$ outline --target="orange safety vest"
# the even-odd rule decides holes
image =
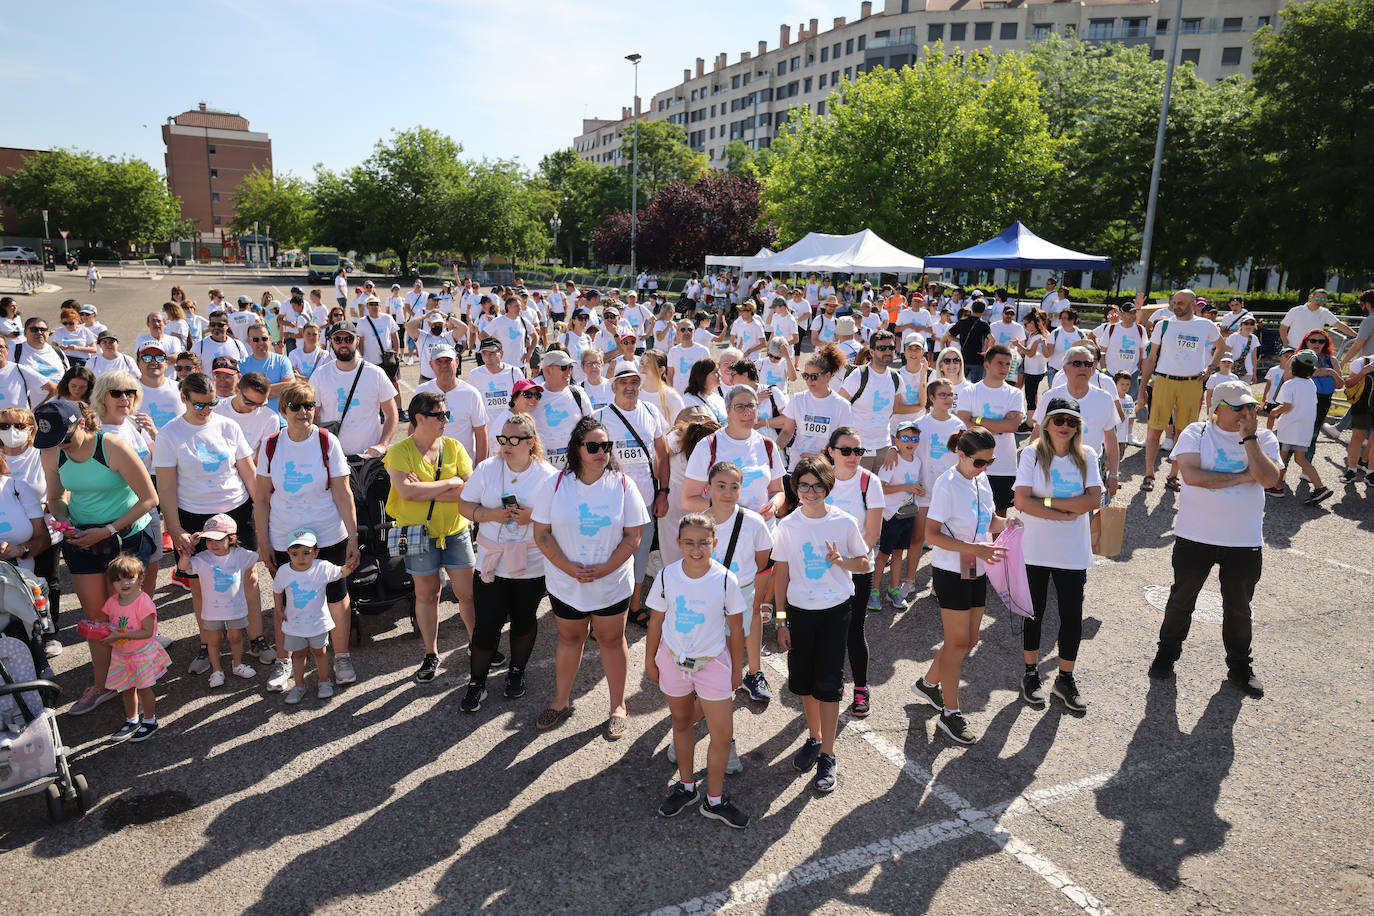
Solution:
[[[906,301],[899,293],[895,293],[886,301],[886,307],[888,315],[888,325],[896,325],[900,311],[906,306]]]

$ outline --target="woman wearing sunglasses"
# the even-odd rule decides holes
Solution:
[[[946,379],[953,385],[954,399],[954,409],[957,410],[961,398],[971,395],[974,389],[974,384],[966,380],[962,353],[957,346],[947,346],[938,354],[936,366],[938,377]]]
[[[532,416],[514,413],[505,420],[496,437],[497,450],[491,456],[477,465],[462,491],[461,512],[480,526],[477,541],[478,576],[474,580],[475,623],[470,654],[470,683],[460,706],[464,712],[477,712],[487,695],[486,684],[503,626],[510,622],[510,661],[503,695],[508,699],[522,698],[526,690],[525,671],[537,637],[537,609],[545,594],[544,557],[534,540],[531,510],[540,494],[558,473],[545,459]]]
[[[0,478],[0,497],[7,508],[0,550],[0,557],[47,580],[49,588],[48,600],[55,633],[59,625],[58,616],[61,592],[56,547],[45,523],[41,530],[28,534],[28,513],[36,508],[39,522],[43,521],[47,490],[40,454],[32,445],[36,432],[34,414],[25,407],[0,408],[0,460],[5,468],[4,476]],[[50,636],[44,645],[49,658],[61,653],[61,642]],[[15,508],[21,505],[28,508],[16,515]]]
[[[833,428],[853,425],[852,407],[847,399],[831,390],[833,375],[844,368],[844,356],[832,343],[821,347],[805,357],[802,363],[802,378],[807,390],[794,394],[783,408],[778,441],[790,444],[789,453],[792,473],[804,457],[822,455]],[[785,477],[784,482],[790,504],[796,504],[795,495],[787,486],[789,482]]]
[[[927,514],[925,540],[932,544],[932,582],[941,613],[944,639],[927,673],[911,686],[920,699],[939,710],[938,728],[961,746],[977,741],[959,708],[958,693],[963,660],[978,642],[988,587],[986,564],[1002,561],[1005,549],[993,546],[991,541],[1005,526],[1006,520],[994,514],[993,492],[984,472],[995,458],[995,437],[986,430],[972,429],[951,436],[945,444],[949,451],[958,453],[957,463],[935,481]]]
[[[870,556],[880,537],[885,497],[878,476],[860,466],[864,451],[858,431],[850,427],[839,427],[832,431],[824,455],[834,468],[835,482],[826,502],[846,512],[858,522]],[[869,654],[864,628],[867,606],[873,583],[871,564],[869,570],[854,573],[852,577],[854,590],[849,602],[847,642],[850,666],[854,681],[854,697],[849,711],[854,718],[865,718],[870,712],[870,696],[867,682]]]
[[[103,374],[96,379],[90,402],[91,407],[100,419],[101,431],[107,436],[118,438],[129,444],[143,463],[151,476],[154,472],[152,449],[158,431],[147,415],[137,412],[142,399],[142,390],[134,376],[124,371],[114,370]],[[155,508],[150,511],[150,521],[147,528],[156,546],[145,570],[143,589],[150,597],[154,596],[159,563],[164,551],[163,533],[164,524],[159,509]]]
[[[623,474],[613,456],[614,445],[604,425],[594,417],[583,417],[573,428],[568,444],[566,468],[540,493],[534,507],[535,539],[545,557],[545,581],[558,628],[555,697],[535,722],[542,731],[554,727],[572,712],[570,696],[589,629],[597,640],[610,695],[610,711],[605,734],[609,740],[619,739],[629,731],[624,699],[628,664],[628,649],[624,634],[630,597],[633,591],[634,553],[651,518],[637,485]]]
[[[499,450],[500,446],[496,438],[508,420],[513,416],[529,416],[533,422],[533,412],[541,403],[544,390],[542,385],[535,381],[521,378],[514,383],[506,408],[491,415],[487,426],[488,434],[488,455],[495,455]]]
[[[443,435],[450,416],[442,393],[425,392],[414,395],[409,404],[409,436],[389,448],[384,459],[392,487],[385,509],[397,527],[424,526],[428,537],[409,544],[404,558],[405,570],[415,579],[415,617],[426,652],[414,678],[423,684],[434,679],[439,663],[437,643],[439,601],[444,571],[448,576],[459,605],[459,613],[471,642],[475,618],[473,607],[473,571],[476,561],[470,536],[470,526],[459,505],[464,483],[473,472],[470,456],[460,442]]]
[[[1047,704],[1038,668],[1041,630],[1051,578],[1054,582],[1059,618],[1058,642],[1059,650],[1058,675],[1051,689],[1071,711],[1084,712],[1087,707],[1076,686],[1074,670],[1082,633],[1083,604],[1087,570],[1092,567],[1090,513],[1101,505],[1102,485],[1096,450],[1083,444],[1083,417],[1077,400],[1057,396],[1047,402],[1045,427],[1034,445],[1021,451],[1015,483],[1015,504],[1024,528],[1022,543],[1034,617],[1023,621],[1023,644],[1025,668],[1021,690],[1024,700],[1036,708]]]
[[[1315,459],[1316,443],[1330,410],[1336,388],[1345,384],[1334,354],[1334,349],[1331,338],[1325,330],[1317,329],[1307,333],[1299,350],[1308,349],[1316,355],[1317,363],[1312,379],[1317,391],[1316,416],[1311,441],[1304,453],[1309,463]]]

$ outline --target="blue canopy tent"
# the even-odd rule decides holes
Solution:
[[[1035,268],[1073,270],[1110,270],[1112,265],[1112,258],[1076,252],[1041,239],[1020,222],[1015,221],[994,238],[974,246],[951,253],[925,257],[926,268],[945,268],[1027,270]]]

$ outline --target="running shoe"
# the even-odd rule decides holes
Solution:
[[[943,698],[941,688],[939,684],[927,686],[923,678],[919,678],[911,686],[912,691],[924,702],[939,710],[943,710]]]
[[[188,666],[188,674],[195,676],[201,675],[211,670],[211,664],[209,658],[209,650],[205,643],[201,643],[196,656]]]
[[[821,741],[808,737],[793,757],[793,768],[800,772],[808,772],[815,766],[821,750]]]
[[[293,679],[292,666],[289,658],[279,658],[274,664],[271,674],[267,683],[267,691],[272,692],[282,692],[287,690]]]
[[[867,610],[872,611],[881,611],[882,607],[882,601],[881,592],[876,588],[871,588],[868,599],[867,606]]]
[[[718,820],[735,829],[742,829],[748,826],[749,817],[736,807],[727,796],[722,796],[721,801],[718,805],[711,805],[709,800],[703,800],[700,810],[702,816]]]
[[[658,814],[666,818],[675,817],[691,804],[700,798],[700,794],[696,787],[689,791],[682,783],[678,782],[667,797],[658,808]]]
[[[439,658],[437,654],[429,653],[424,656],[421,664],[413,677],[417,683],[427,683],[431,681],[436,677],[439,664]]]
[[[1322,486],[1311,493],[1304,502],[1309,505],[1317,505],[1334,495],[1333,491],[1328,487]]]
[[[1061,671],[1054,680],[1051,690],[1053,695],[1061,699],[1070,710],[1076,712],[1085,712],[1089,704],[1083,700],[1078,690],[1074,676],[1070,673]]]
[[[867,717],[870,713],[870,697],[868,688],[855,686],[853,693],[853,700],[850,706],[849,711],[852,717],[861,719]]]
[[[239,678],[248,679],[254,678],[257,672],[255,668],[246,663],[242,663],[232,668],[232,673]]]
[[[507,699],[516,699],[524,696],[526,692],[524,669],[511,667],[507,673],[504,694]]]
[[[837,765],[835,756],[822,753],[818,759],[816,775],[813,780],[813,787],[822,794],[827,794],[833,791],[837,784]]]
[[[187,574],[178,569],[174,569],[171,578],[172,583],[186,590],[190,590],[190,581]]]
[[[474,713],[480,710],[482,701],[487,698],[487,691],[484,684],[470,683],[460,707],[463,712]]]
[[[1038,672],[1025,672],[1021,688],[1022,696],[1028,704],[1037,707],[1044,707],[1046,703],[1042,680]]]
[[[965,745],[970,745],[976,742],[976,737],[960,712],[942,712],[938,720],[938,728],[958,744]]]
[[[765,675],[762,671],[743,675],[743,685],[751,700],[761,703],[769,703],[773,696]]]
[[[262,635],[250,641],[246,651],[257,659],[263,664],[270,664],[276,660],[277,654],[275,648],[266,635]]]
[[[318,699],[327,699],[332,697],[335,691],[334,686],[327,678],[318,682],[316,694]]]
[[[894,586],[887,589],[887,597],[890,604],[895,611],[904,611],[910,606],[910,602],[899,587]]]
[[[287,705],[297,705],[302,702],[306,694],[306,687],[299,685],[292,687],[286,694],[284,700]]]
[[[1265,494],[1270,497],[1281,498],[1286,497],[1286,492],[1283,486],[1281,485],[1270,487],[1264,489]]]
[[[333,662],[334,680],[341,685],[352,684],[358,679],[349,654],[336,654]]]
[[[211,689],[221,687],[225,684],[226,678],[225,673],[222,670],[218,671],[213,671],[210,675],[207,681],[207,686]]]

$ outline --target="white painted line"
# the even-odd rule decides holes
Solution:
[[[1374,571],[1322,557],[1310,554],[1296,548],[1285,548],[1286,552],[1292,554],[1326,564],[1344,570],[1368,576],[1374,577]]]

